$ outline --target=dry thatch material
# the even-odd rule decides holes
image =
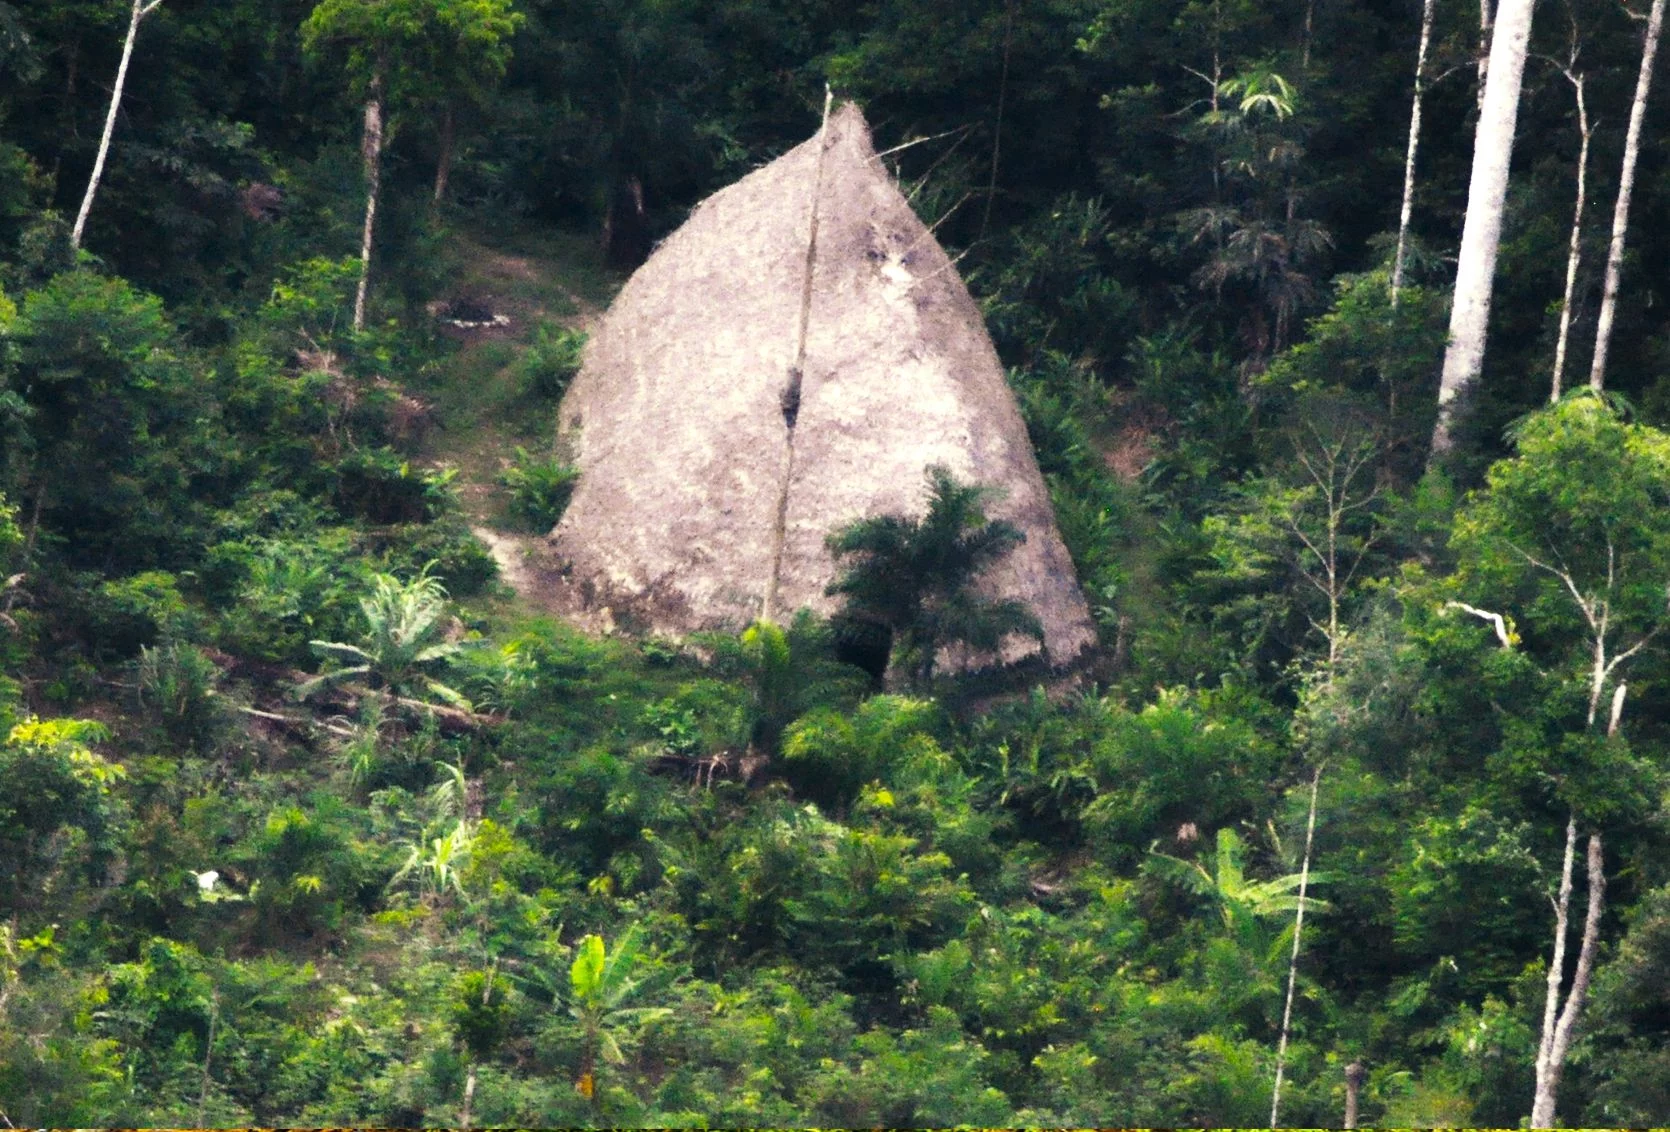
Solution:
[[[862,114],[849,103],[832,115],[819,135],[707,200],[629,281],[590,340],[584,365],[560,408],[559,431],[582,472],[572,503],[551,538],[566,579],[559,603],[585,624],[675,635],[703,629],[738,629],[763,614],[782,621],[803,605],[828,615],[836,603],[823,592],[838,572],[823,543],[827,534],[862,516],[925,511],[927,466],[944,463],[957,477],[999,489],[987,511],[1020,527],[1028,540],[982,580],[982,590],[1025,601],[1042,621],[1049,662],[1068,664],[1095,636],[1021,419],[978,309],[950,262],[877,159]],[[1011,660],[1037,647],[1017,640]]]

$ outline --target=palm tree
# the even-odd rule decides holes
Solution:
[[[1193,276],[1197,285],[1221,296],[1227,287],[1239,288],[1248,305],[1241,331],[1247,345],[1261,360],[1285,348],[1295,319],[1316,296],[1312,268],[1333,241],[1323,225],[1297,215],[1302,196],[1297,179],[1305,153],[1296,112],[1299,97],[1291,83],[1275,71],[1257,68],[1216,84],[1212,106],[1189,131],[1213,149],[1214,201],[1178,214],[1178,223],[1189,244],[1210,247],[1210,258]]]
[[[931,491],[927,515],[919,521],[891,514],[860,520],[829,536],[827,544],[834,557],[855,560],[826,593],[847,598],[843,616],[847,621],[884,627],[894,635],[894,663],[911,673],[913,684],[923,688],[930,682],[939,650],[959,643],[992,653],[1012,634],[1044,639],[1038,618],[1020,601],[983,598],[974,589],[978,575],[1025,540],[1025,534],[1009,522],[987,520],[983,507],[989,488],[959,483],[944,465],[926,469]]]
[[[427,568],[409,583],[381,573],[374,578],[371,594],[360,602],[367,628],[360,645],[315,640],[308,642],[317,655],[347,664],[297,686],[297,696],[304,698],[323,687],[349,680],[363,679],[397,696],[419,691],[456,707],[469,708],[462,694],[430,677],[426,672],[462,651],[463,645],[443,639],[446,592],[439,580],[429,575]]]
[[[746,721],[746,740],[759,754],[776,755],[785,727],[813,708],[857,702],[863,692],[863,676],[857,668],[835,657],[835,635],[829,623],[803,607],[787,627],[759,619],[739,635],[716,633],[703,635],[700,642],[713,652],[712,668],[717,675],[740,682],[749,692]]]

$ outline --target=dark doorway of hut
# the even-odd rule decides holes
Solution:
[[[892,650],[893,636],[891,628],[881,623],[837,615],[832,621],[835,657],[840,662],[860,669],[868,675],[873,691],[881,691]]]

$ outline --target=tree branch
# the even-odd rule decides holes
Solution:
[[[1664,626],[1659,624],[1628,649],[1612,658],[1606,665],[1603,671],[1604,677],[1609,677],[1617,666],[1635,655],[1639,652],[1657,636]]]
[[[1574,599],[1592,630],[1599,628],[1591,601],[1583,596],[1576,586],[1573,578],[1568,571],[1553,567],[1535,558],[1510,541],[1505,544],[1535,568],[1546,571],[1561,580]]]
[[[1456,608],[1491,623],[1494,627],[1497,638],[1504,649],[1510,649],[1514,646],[1503,615],[1475,607],[1466,603],[1454,600],[1445,602],[1444,609]]]

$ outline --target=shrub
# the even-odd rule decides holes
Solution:
[[[210,658],[194,646],[177,642],[170,642],[154,647],[142,647],[136,666],[139,701],[171,742],[200,754],[210,752],[226,724],[226,711],[216,689],[219,670]]]
[[[351,451],[339,461],[334,470],[333,506],[347,518],[363,518],[375,523],[394,523],[427,521],[456,508],[456,500],[450,486],[457,473],[450,469],[437,471],[418,468],[388,447]]]
[[[387,550],[388,565],[397,572],[418,571],[426,567],[443,582],[451,595],[463,597],[480,593],[498,573],[498,564],[487,547],[471,532],[468,522],[461,516],[447,516],[435,522],[402,526],[394,532],[394,540]]]
[[[991,489],[958,482],[947,468],[937,464],[926,471],[931,491],[927,515],[919,520],[890,514],[857,520],[826,538],[826,546],[843,568],[842,576],[825,593],[844,598],[843,618],[887,627],[894,636],[893,664],[917,687],[929,687],[939,651],[959,643],[981,652],[995,652],[1007,637],[1020,634],[1043,642],[1043,627],[1030,609],[1018,601],[986,599],[973,589],[977,576],[1025,540],[1025,534],[1006,520],[988,520],[983,507]]]
[[[233,595],[216,633],[216,643],[234,653],[272,662],[299,663],[309,656],[307,640],[317,637],[337,640],[352,630],[358,609],[357,596],[369,584],[370,570],[357,553],[353,532],[342,528],[321,528],[284,539],[256,539],[219,544],[210,551],[211,572],[222,577],[220,587]]]
[[[517,366],[518,386],[525,397],[542,400],[555,400],[561,397],[580,368],[586,337],[585,332],[542,323],[536,331],[534,340],[528,347]]]
[[[90,879],[99,875],[111,855],[116,816],[110,786],[125,776],[124,769],[93,752],[91,744],[108,738],[108,730],[97,722],[72,719],[40,719],[30,716],[13,725],[0,742],[0,915],[39,904],[52,887],[50,881],[78,868]]]
[[[511,491],[510,514],[528,529],[542,533],[551,530],[561,518],[569,502],[579,475],[578,469],[554,459],[542,459],[532,456],[524,448],[517,446],[513,464],[500,475],[500,482]]]
[[[175,575],[166,572],[148,571],[131,577],[104,582],[92,596],[88,609],[88,634],[95,649],[106,650],[117,656],[131,656],[139,649],[158,640],[190,636],[197,628],[198,617],[181,596]]]
[[[461,645],[445,639],[447,592],[440,582],[425,571],[407,583],[384,573],[374,576],[370,594],[360,600],[365,626],[363,646],[315,640],[309,643],[317,655],[348,666],[326,672],[296,688],[300,699],[325,686],[362,677],[397,695],[423,693],[458,707],[468,706],[460,694],[427,674],[463,650]]]

